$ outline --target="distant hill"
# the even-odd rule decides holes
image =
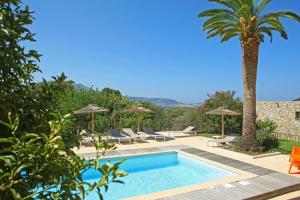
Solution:
[[[76,84],[75,85],[75,89],[81,90],[80,89],[86,90],[91,88],[89,87],[88,87],[80,83]]]
[[[296,99],[293,101],[300,101],[300,98]]]
[[[138,97],[127,97],[132,101],[139,101],[152,103],[159,106],[164,107],[193,107],[197,105],[195,104],[186,104],[172,99],[164,98],[156,98]]]
[[[133,101],[137,101],[148,102],[157,105],[161,107],[167,108],[176,107],[194,107],[202,105],[200,104],[187,104],[177,101],[173,99],[163,98],[156,98],[138,97],[128,97],[129,100]],[[75,89],[81,90],[80,89],[86,90],[91,88],[80,83],[77,84],[75,84]]]

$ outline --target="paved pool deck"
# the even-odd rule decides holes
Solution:
[[[117,150],[107,152],[106,156],[135,155],[133,154],[150,153],[168,151],[179,150],[200,158],[215,162],[256,175],[252,177],[244,178],[242,181],[232,180],[225,183],[223,182],[218,185],[213,184],[204,188],[184,191],[177,193],[172,192],[168,194],[164,193],[136,198],[132,199],[154,199],[175,200],[198,199],[225,199],[268,199],[274,197],[274,199],[291,199],[300,196],[300,175],[296,174],[292,175],[287,175],[289,155],[279,155],[255,159],[251,156],[231,151],[225,149],[207,146],[207,138],[198,136],[196,137],[184,137],[164,142],[158,141],[148,141],[144,143],[125,144],[117,145]],[[94,148],[88,147],[77,149],[75,153],[82,155],[87,158],[92,158],[95,154]]]

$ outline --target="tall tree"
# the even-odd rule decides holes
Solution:
[[[213,94],[207,96],[209,97],[204,101],[202,105],[197,108],[198,117],[201,124],[201,128],[208,132],[213,133],[220,133],[220,128],[222,121],[220,116],[212,115],[207,115],[206,113],[211,110],[217,109],[221,107],[240,113],[242,112],[242,109],[243,105],[240,99],[241,98],[236,97],[236,91],[232,91],[228,90],[230,91],[217,91]],[[224,119],[225,125],[225,132],[228,133],[230,132],[241,133],[242,127],[242,116],[229,117],[229,116]]]
[[[2,0],[0,3],[0,119],[5,120],[8,112],[19,113],[25,100],[33,78],[33,73],[39,71],[38,63],[40,56],[36,50],[26,50],[24,46],[30,42],[35,41],[33,33],[27,27],[32,24],[33,18],[32,13],[27,5],[25,8],[20,8],[21,0]]]
[[[242,50],[242,65],[244,90],[243,101],[243,134],[240,143],[241,148],[250,149],[256,143],[256,89],[257,69],[260,44],[264,42],[265,36],[269,36],[272,42],[273,32],[279,32],[284,39],[288,39],[288,37],[284,26],[280,20],[282,18],[288,18],[300,22],[300,16],[290,11],[269,12],[265,12],[266,7],[270,4],[271,0],[261,0],[258,2],[255,0],[209,0],[210,2],[214,2],[223,7],[221,8],[211,9],[200,13],[198,17],[207,19],[203,25],[203,31],[206,31],[208,35],[207,38],[220,37],[222,43],[232,38],[237,37],[239,38]]]

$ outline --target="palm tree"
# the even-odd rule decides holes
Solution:
[[[300,16],[290,11],[282,11],[265,13],[265,8],[270,4],[271,0],[261,0],[258,2],[255,0],[210,0],[208,1],[217,3],[223,8],[212,9],[202,12],[197,16],[200,18],[205,17],[207,19],[203,25],[203,31],[207,32],[207,38],[220,37],[222,42],[228,41],[230,38],[238,37],[240,41],[242,50],[242,64],[244,93],[243,98],[243,133],[240,142],[240,147],[247,149],[251,148],[256,142],[256,85],[259,48],[260,44],[264,42],[265,36],[269,36],[271,41],[272,41],[273,32],[279,32],[284,39],[289,39],[280,18],[288,18],[300,22]]]

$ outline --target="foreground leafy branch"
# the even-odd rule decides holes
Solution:
[[[49,122],[51,129],[50,133],[41,133],[21,132],[19,137],[17,134],[19,121],[18,117],[13,117],[9,114],[9,123],[0,121],[0,123],[8,127],[11,131],[10,137],[0,137],[0,143],[1,147],[0,154],[0,199],[84,199],[89,192],[96,191],[102,200],[101,194],[103,186],[106,191],[110,182],[116,182],[123,183],[118,179],[127,174],[123,171],[118,171],[119,167],[122,162],[114,163],[116,164],[106,163],[101,166],[99,165],[100,159],[107,149],[112,149],[115,147],[100,139],[93,141],[97,151],[96,159],[87,161],[77,155],[71,150],[66,149],[61,136],[61,132],[70,122],[70,115],[60,117],[56,120]],[[90,183],[86,182],[83,178],[84,172],[93,167],[102,174],[98,182]]]

